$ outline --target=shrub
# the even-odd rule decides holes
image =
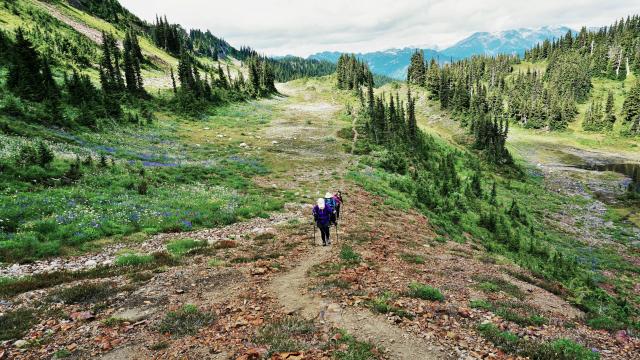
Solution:
[[[344,262],[353,264],[358,263],[361,261],[361,255],[354,251],[352,247],[348,245],[342,245],[340,253],[340,257]]]
[[[85,304],[101,302],[107,300],[119,290],[114,283],[102,283],[100,284],[82,284],[53,292],[48,298],[49,301],[58,302],[62,302],[66,304]]]
[[[212,259],[210,259],[207,264],[208,264],[209,267],[219,267],[224,265],[224,261],[216,258]]]
[[[426,259],[422,256],[417,254],[405,253],[401,253],[399,257],[406,262],[414,264],[424,264]]]
[[[410,290],[408,295],[411,297],[417,298],[425,300],[438,301],[442,302],[445,299],[443,294],[437,289],[427,285],[417,283],[413,283],[408,286]]]
[[[114,264],[117,266],[138,266],[151,263],[154,259],[154,255],[146,255],[134,254],[130,253],[128,254],[121,255],[116,258]]]
[[[334,353],[335,358],[339,360],[367,360],[381,358],[377,355],[379,354],[374,345],[356,340],[354,337],[346,333],[346,331],[340,330],[336,343],[337,350]]]
[[[508,331],[501,331],[494,325],[490,323],[478,325],[477,329],[481,335],[506,352],[536,360],[556,359],[559,360],[598,360],[601,356],[596,352],[592,351],[568,339],[558,339],[548,342],[533,341],[519,338],[518,336]]]
[[[187,238],[183,239],[177,240],[171,242],[167,244],[167,248],[168,252],[172,254],[177,256],[181,256],[189,252],[194,249],[198,249],[203,248],[208,246],[208,243],[205,241],[199,241],[192,239]]]
[[[382,314],[391,313],[400,317],[408,318],[409,319],[413,319],[414,317],[412,314],[394,305],[390,304],[392,297],[391,293],[387,292],[371,300],[369,304],[374,311]]]
[[[408,166],[406,158],[400,153],[395,151],[388,151],[380,160],[380,167],[391,173],[396,173],[402,175],[406,174]]]
[[[488,310],[492,310],[493,306],[489,301],[480,299],[481,300],[471,300],[470,302],[470,306],[471,308]]]
[[[22,309],[8,312],[1,316],[0,317],[0,341],[19,339],[24,336],[35,322],[36,318],[32,310]]]
[[[520,299],[524,297],[524,293],[515,285],[501,278],[496,277],[492,276],[479,276],[474,279],[479,282],[478,288],[486,292],[496,292],[500,291],[510,295],[516,298]]]
[[[303,349],[305,345],[296,340],[295,337],[312,333],[316,330],[312,320],[307,320],[299,317],[291,316],[266,325],[260,329],[255,340],[256,344],[269,345],[269,355],[280,352],[295,351]]]
[[[207,313],[201,312],[195,305],[186,305],[174,312],[169,312],[161,322],[158,327],[158,331],[162,333],[167,333],[177,337],[188,335],[195,335],[200,328],[207,326],[213,323],[214,319],[212,315]]]

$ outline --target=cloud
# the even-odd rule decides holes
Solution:
[[[477,31],[495,31],[525,27],[538,27],[548,25],[564,25],[576,28],[583,26],[603,26],[637,11],[636,0],[605,2],[598,0],[541,0],[537,1],[525,0],[448,0],[352,0],[348,1],[338,0],[309,1],[297,0],[180,0],[156,0],[151,3],[146,0],[120,0],[123,4],[136,14],[149,21],[153,20],[156,14],[167,14],[170,21],[179,23],[188,28],[208,29],[236,46],[248,45],[268,55],[279,55],[292,54],[305,56],[315,52],[327,50],[334,51],[362,52],[409,46],[445,47]]]

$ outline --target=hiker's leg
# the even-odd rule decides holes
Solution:
[[[339,219],[340,217],[340,210],[341,206],[339,203],[336,207],[336,219]]]
[[[326,232],[327,244],[331,244],[330,236],[330,232],[331,224],[329,224],[328,226],[327,224]]]
[[[328,226],[326,225],[320,225],[321,234],[323,245],[326,245],[328,240]]]

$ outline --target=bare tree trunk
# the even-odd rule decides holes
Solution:
[[[622,64],[622,59],[623,51],[621,48],[620,50],[617,63],[616,72],[616,77],[620,76],[619,75],[619,72],[621,64]]]
[[[626,75],[627,77],[630,76],[631,71],[630,73],[629,59],[630,58],[626,57]]]
[[[590,55],[593,55],[594,49],[594,40],[592,40],[590,47]]]

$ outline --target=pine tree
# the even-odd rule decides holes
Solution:
[[[497,206],[497,185],[495,181],[494,181],[492,186],[491,195],[490,193],[489,203],[495,206]]]
[[[615,115],[614,100],[613,92],[609,90],[608,94],[605,108],[604,129],[611,131],[617,119]]]
[[[177,94],[177,87],[175,78],[173,69],[171,66],[170,71],[170,75],[172,82],[172,86],[174,94]]]
[[[635,84],[631,89],[625,99],[622,110],[624,122],[628,123],[635,124],[640,122],[640,80],[635,82]]]
[[[44,142],[45,141],[40,141],[37,151],[38,163],[41,167],[46,167],[53,162],[54,158],[54,154],[53,153]]]
[[[411,96],[411,91],[409,87],[407,97],[407,128],[409,136],[411,140],[416,140],[417,136],[417,124],[415,110],[415,100]]]
[[[229,88],[229,84],[222,69],[220,65],[220,63],[218,63],[217,76],[218,76],[217,83],[219,87],[223,89],[227,89]]]
[[[28,100],[37,101],[41,101],[51,94],[55,85],[47,64],[47,78],[45,79],[42,73],[43,63],[40,59],[32,43],[26,38],[22,28],[16,29],[16,38],[9,68],[9,73],[7,79],[7,88],[19,96]]]
[[[408,83],[413,84],[420,86],[425,86],[425,72],[426,74],[424,55],[422,50],[417,51],[412,55],[410,63],[407,74]]]
[[[126,87],[129,93],[134,94],[139,94],[144,92],[143,81],[141,74],[141,55],[137,37],[133,30],[130,30],[125,33],[125,38],[123,43],[124,51],[124,68],[126,84]]]
[[[425,81],[427,90],[431,93],[429,95],[429,99],[434,100],[439,99],[440,79],[440,69],[435,59],[432,59],[427,72]]]

